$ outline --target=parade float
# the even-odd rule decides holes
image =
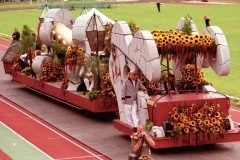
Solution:
[[[130,136],[133,132],[131,125],[127,123],[126,116],[121,99],[121,90],[129,70],[134,70],[138,72],[138,77],[148,90],[148,95],[138,91],[138,114],[141,124],[145,125],[156,144],[154,148],[163,148],[199,145],[238,141],[240,140],[240,130],[232,125],[229,113],[230,103],[228,97],[218,92],[206,79],[202,70],[210,67],[218,76],[227,76],[230,71],[230,56],[227,42],[223,31],[217,26],[206,27],[200,35],[197,28],[189,17],[180,19],[175,30],[164,31],[160,30],[148,31],[139,29],[136,25],[122,21],[113,21],[94,8],[88,12],[85,9],[75,21],[67,9],[48,9],[46,5],[40,18],[37,40],[54,51],[35,55],[30,45],[25,54],[20,54],[16,46],[16,41],[12,43],[2,60],[5,68],[5,73],[12,75],[12,80],[29,88],[75,107],[85,109],[95,113],[108,112],[118,112],[119,117],[114,122],[115,128]],[[78,90],[79,86],[83,83],[79,75],[80,69],[85,63],[85,57],[91,57],[95,70],[95,83],[94,90],[86,93]],[[24,62],[28,62],[29,66],[20,65],[24,58]]]

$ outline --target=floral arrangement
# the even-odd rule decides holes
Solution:
[[[202,85],[205,85],[210,84],[205,80],[204,73],[200,70],[201,69],[193,64],[188,64],[184,66],[181,71],[181,75],[180,90],[195,90],[198,86],[198,89],[201,89]]]
[[[215,45],[213,37],[209,35],[185,35],[181,32],[179,31],[175,31],[171,30],[167,31],[154,30],[151,32],[158,48],[159,53],[164,56],[165,56],[166,53],[177,53],[183,55],[185,55],[185,59],[190,54],[193,52],[196,53],[200,53],[204,54],[209,53],[214,54],[215,52]]]
[[[149,95],[156,95],[157,93],[157,88],[159,87],[159,83],[158,82],[154,82],[150,81],[144,76],[142,72],[141,71],[137,77],[142,83],[146,88],[148,92]]]
[[[142,155],[137,159],[142,160],[152,160],[150,159],[152,158],[147,155]]]
[[[49,82],[55,82],[64,81],[62,80],[66,79],[66,75],[63,67],[57,62],[52,62],[54,63],[49,62],[45,62],[43,65],[42,70],[40,77],[41,82],[42,81]]]
[[[14,58],[14,59],[13,63],[12,68],[14,71],[21,72],[26,66],[24,62],[22,61],[20,57],[22,55],[19,53],[17,53]]]
[[[71,45],[73,46],[68,46],[66,51],[65,64],[66,65],[68,65],[69,66],[71,70],[75,70],[77,65],[82,64],[84,64],[85,53],[83,49],[77,46],[75,46]]]
[[[224,135],[225,131],[225,123],[226,115],[224,115],[219,104],[207,103],[206,103],[202,105],[192,104],[191,106],[185,105],[187,106],[182,106],[174,107],[169,113],[169,122],[172,124],[173,128],[171,135],[174,137],[178,138],[181,142],[185,141],[190,143],[194,145],[202,142],[213,141],[218,137]]]
[[[111,52],[111,34],[113,26],[113,24],[111,23],[107,23],[104,25],[105,33],[104,43],[106,50],[107,48],[108,52]]]
[[[102,76],[100,87],[101,87],[101,95],[104,96],[112,97],[116,97],[116,95],[114,91],[113,84],[112,86],[111,80],[109,74],[110,73],[106,73],[106,74]]]

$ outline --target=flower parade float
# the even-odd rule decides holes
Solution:
[[[127,123],[126,114],[121,99],[122,87],[129,71],[134,70],[138,72],[138,77],[148,90],[148,96],[140,91],[137,96],[138,114],[141,124],[145,124],[146,128],[156,144],[154,148],[163,148],[200,145],[240,141],[240,129],[232,127],[229,115],[230,102],[227,96],[218,92],[205,78],[203,69],[211,67],[218,76],[227,76],[230,71],[230,56],[227,42],[223,32],[218,26],[211,26],[204,29],[200,35],[194,23],[190,18],[181,18],[175,30],[155,30],[151,31],[141,30],[133,23],[128,23],[124,21],[112,21],[97,10],[93,9],[74,20],[67,9],[51,9],[40,19],[38,30],[38,37],[44,45],[53,48],[53,54],[42,54],[37,56],[33,55],[29,67],[22,64],[22,56],[14,46],[15,53],[7,51],[3,58],[7,59],[4,66],[6,73],[11,74],[13,80],[29,88],[75,107],[85,109],[95,113],[106,112],[118,112],[119,118],[114,121],[114,128],[130,136],[133,132],[132,125]],[[79,75],[81,68],[86,65],[85,58],[90,58],[94,70],[94,90],[87,92],[78,90],[83,81]],[[28,59],[30,54],[27,54]]]
[[[165,148],[187,146],[191,146],[220,143],[236,141],[240,141],[240,129],[234,127],[229,116],[230,103],[228,97],[216,91],[212,84],[206,80],[203,70],[205,68],[211,67],[217,75],[222,76],[228,75],[230,70],[230,59],[227,41],[221,29],[217,26],[211,26],[204,29],[203,34],[199,34],[195,24],[190,18],[181,18],[176,30],[169,30],[165,31],[159,30],[148,31],[144,30],[138,30],[133,33],[130,25],[123,21],[116,21],[112,30],[111,44],[112,51],[110,59],[110,63],[118,61],[118,65],[110,65],[110,74],[115,91],[117,93],[121,92],[122,82],[127,75],[127,70],[135,70],[139,73],[138,77],[148,89],[149,97],[142,92],[138,92],[138,97],[137,101],[138,107],[138,114],[141,124],[145,124],[145,126],[156,143],[155,148]],[[115,128],[126,134],[131,135],[133,131],[131,124],[128,124],[124,108],[121,99],[121,95],[117,94],[119,113],[120,118],[115,121]],[[189,35],[185,32],[184,28],[188,28],[184,25],[192,26]],[[118,66],[118,75],[122,75],[117,78],[114,66]],[[184,21],[190,22],[187,25]]]
[[[88,39],[86,35],[87,26],[93,22],[91,18],[95,13],[104,22],[112,22],[111,20],[94,8],[86,14],[81,15],[75,21],[70,13],[68,9],[48,9],[46,5],[40,18],[38,29],[38,35],[37,39],[40,40],[43,45],[41,53],[37,55],[37,50],[33,49],[34,45],[30,46],[31,48],[32,57],[29,57],[29,53],[25,54],[26,52],[21,52],[21,46],[24,46],[22,41],[18,43],[18,48],[15,42],[9,48],[5,55],[3,61],[6,65],[6,73],[11,74],[12,80],[21,84],[35,91],[60,101],[73,107],[80,109],[85,109],[94,113],[114,113],[118,111],[115,95],[115,93],[111,84],[108,68],[108,59],[104,60],[104,56],[99,59],[99,76],[101,79],[98,86],[94,86],[94,90],[90,92],[84,91],[77,91],[79,86],[84,83],[79,75],[80,68],[85,65],[85,57],[92,57],[93,61],[92,63],[95,64],[96,52],[91,50],[90,46],[88,41],[93,41],[93,39]],[[30,29],[29,27],[23,32],[26,32],[27,39],[32,36],[27,33]],[[99,48],[99,54],[104,54],[104,52]],[[51,48],[52,51],[47,51],[47,46]],[[98,73],[95,73],[96,78]]]

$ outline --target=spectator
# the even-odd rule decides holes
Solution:
[[[141,82],[141,81],[136,78],[137,74],[135,71],[130,71],[128,74],[128,78],[122,88],[122,103],[124,104],[124,108],[128,124],[132,126],[134,131],[136,131],[136,128],[139,124],[139,119],[137,113],[137,92],[141,90],[147,93],[147,90]]]
[[[157,7],[159,13],[160,11],[160,5],[163,5],[159,2],[156,3]]]
[[[14,33],[12,35],[12,39],[18,41],[20,40],[20,34],[18,30],[19,29],[15,27],[14,29]]]

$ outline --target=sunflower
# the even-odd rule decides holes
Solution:
[[[179,117],[180,117],[178,113],[174,113],[173,115],[173,119],[176,121],[178,121]]]
[[[218,118],[222,115],[221,114],[220,112],[215,112],[215,117]]]
[[[212,125],[213,124],[217,124],[217,122],[216,118],[212,117],[214,118],[211,118]]]
[[[184,127],[184,132],[188,134],[189,132],[189,128],[187,126],[185,129]]]
[[[209,109],[210,112],[213,112],[214,110],[213,106],[210,106]]]
[[[181,123],[177,123],[177,127],[182,128],[183,126],[183,124]]]
[[[202,113],[201,112],[197,112],[196,117],[200,119],[202,118]]]
[[[220,131],[219,127],[215,126],[214,127],[214,132],[219,132]]]
[[[191,120],[189,125],[194,127],[195,125],[196,127],[196,122],[192,120],[192,122]]]

